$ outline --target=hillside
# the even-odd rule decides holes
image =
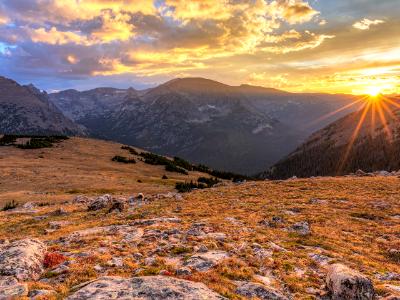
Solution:
[[[128,150],[121,149],[121,144],[98,140],[74,137],[56,144],[52,148],[30,149],[20,149],[9,146],[0,146],[0,206],[13,199],[18,202],[35,201],[63,201],[79,194],[83,194],[88,196],[107,193],[125,195],[140,192],[145,193],[164,193],[174,191],[176,182],[196,181],[201,176],[211,177],[205,173],[190,171],[188,175],[166,171],[163,165],[151,165],[142,161],[140,156],[130,154]],[[124,157],[134,157],[137,163],[131,164],[121,163],[112,160],[116,155]],[[168,179],[162,179],[163,175],[167,175]],[[140,153],[141,149],[135,149]]]
[[[286,178],[294,176],[302,177],[336,175],[348,174],[360,169],[367,172],[383,170],[390,171],[396,171],[400,169],[400,124],[399,120],[400,112],[399,106],[400,98],[379,96],[378,99],[371,99],[372,103],[367,104],[366,108],[346,116],[311,135],[309,139],[292,153],[272,167],[269,171],[265,172],[261,176],[272,178]]]
[[[32,85],[26,86],[22,86],[12,80],[0,76],[0,133],[48,134],[56,134],[79,135],[86,134],[83,128],[64,116],[62,112],[48,99],[48,95],[44,92],[40,91]]]
[[[139,146],[150,151],[171,156],[177,155],[191,161],[208,165],[214,168],[249,174],[260,172],[293,150],[314,131],[321,128],[330,122],[357,108],[357,106],[349,107],[336,115],[322,119],[321,117],[354,101],[355,97],[346,95],[308,94],[295,94],[277,90],[246,85],[238,86],[231,86],[203,78],[186,78],[172,80],[153,88],[145,90],[101,88],[82,92],[69,90],[49,95],[51,99],[65,115],[87,128],[93,136]]]
[[[118,298],[124,296],[128,299],[264,299],[374,299],[375,292],[380,300],[389,295],[399,295],[399,282],[400,278],[398,233],[400,229],[399,185],[397,177],[356,177],[254,182],[227,185],[174,196],[164,193],[173,189],[170,184],[162,184],[159,179],[163,172],[157,167],[139,164],[132,166],[115,164],[109,161],[109,157],[120,150],[118,144],[73,138],[52,149],[40,152],[16,153],[15,157],[5,156],[0,160],[2,172],[0,190],[2,200],[34,201],[0,213],[0,274],[10,276],[15,275],[19,281],[0,279],[0,295],[45,295],[45,299],[92,299],[95,295],[100,299]],[[145,191],[146,202],[128,201],[128,197]],[[119,203],[120,211],[108,212],[113,203]],[[112,198],[101,196],[104,192],[112,193]],[[143,183],[137,184],[136,178],[141,178]],[[180,175],[170,180],[181,180]],[[83,154],[75,158],[77,151]]]

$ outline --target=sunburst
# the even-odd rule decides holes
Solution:
[[[382,94],[380,88],[371,87],[364,96],[360,96],[354,101],[340,108],[317,119],[312,123],[319,122],[335,115],[357,104],[361,104],[362,105],[359,111],[359,119],[353,130],[346,147],[340,160],[338,163],[337,174],[341,174],[348,160],[350,154],[355,142],[359,136],[362,128],[370,114],[370,134],[372,137],[375,133],[375,128],[382,127],[388,142],[391,143],[393,139],[393,133],[389,125],[389,121],[393,119],[398,119],[397,115],[394,112],[395,109],[400,109],[400,105],[397,101]]]

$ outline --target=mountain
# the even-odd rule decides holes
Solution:
[[[179,156],[194,162],[206,164],[214,168],[249,174],[260,172],[293,150],[313,132],[339,117],[357,108],[353,106],[343,110],[337,115],[315,122],[323,116],[354,101],[354,96],[344,95],[312,94],[295,94],[273,89],[246,85],[231,86],[203,78],[186,78],[172,80],[153,88],[145,90],[102,88],[81,92],[70,90],[50,94],[50,98],[64,114],[88,129],[94,137],[113,140],[136,146],[165,155]]]
[[[80,126],[76,124],[71,120],[65,117],[61,111],[48,99],[47,93],[40,91],[32,85],[22,86],[12,80],[0,76],[0,133],[49,134],[55,134],[78,135],[84,134],[84,129]]]
[[[400,97],[393,96],[389,98],[380,95],[379,100],[374,100],[361,110],[349,114],[311,135],[309,139],[289,155],[280,161],[267,171],[263,173],[261,177],[278,178],[287,178],[292,176],[305,177],[349,174],[360,169],[367,172],[382,170],[392,171],[400,169]]]

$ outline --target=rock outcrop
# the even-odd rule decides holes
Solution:
[[[151,300],[155,299],[172,300],[191,300],[206,299],[210,300],[225,299],[225,298],[214,292],[201,283],[193,282],[185,280],[161,276],[154,276],[127,278],[114,277],[103,277],[88,284],[67,298],[67,300],[74,300],[95,299],[99,300],[106,299],[124,299]]]
[[[13,276],[19,280],[23,281],[26,280],[38,280],[43,271],[43,262],[46,250],[45,244],[36,239],[27,238],[27,239],[20,240],[13,242],[6,246],[0,249],[0,275],[9,276]]]
[[[28,289],[27,284],[21,283],[18,282],[17,279],[11,276],[0,276],[0,299],[14,299],[14,298],[27,296],[28,292]]]

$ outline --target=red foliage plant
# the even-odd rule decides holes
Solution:
[[[50,252],[49,252],[45,254],[45,255],[43,264],[45,268],[52,268],[60,264],[66,260],[66,257],[63,255],[58,253]]]

